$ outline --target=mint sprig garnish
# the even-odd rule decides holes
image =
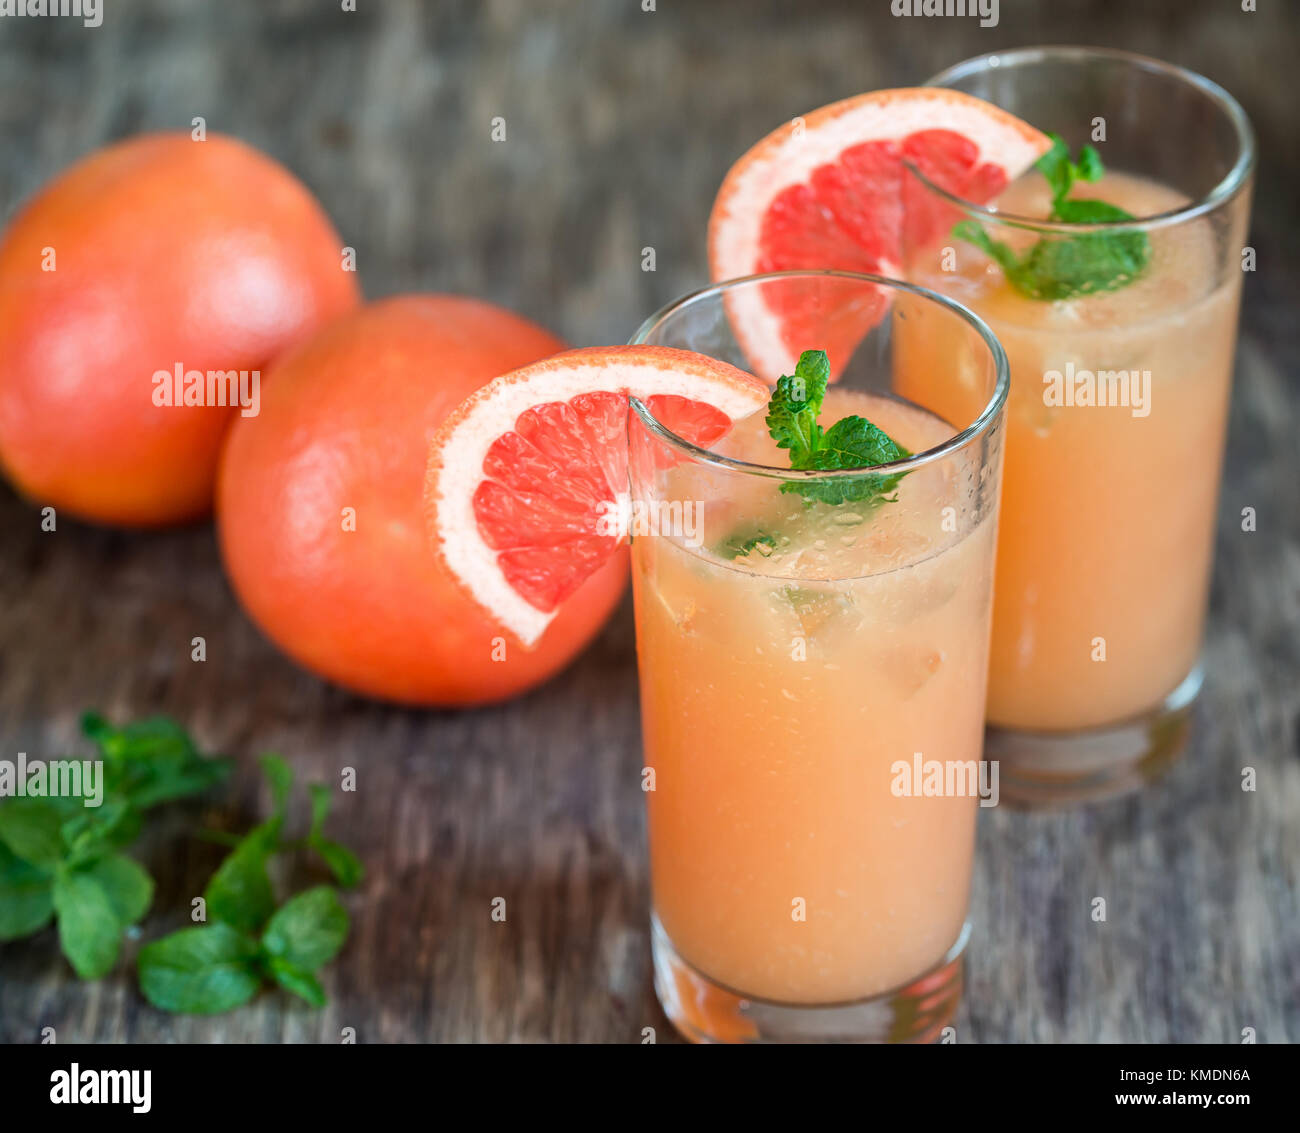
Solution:
[[[1140,276],[1150,258],[1149,240],[1143,232],[1088,233],[1073,237],[1047,237],[1039,240],[1020,257],[1008,244],[992,238],[977,222],[965,219],[954,226],[952,236],[975,245],[998,264],[1014,289],[1033,299],[1053,301],[1122,288]],[[1100,200],[1067,198],[1076,182],[1097,182],[1105,172],[1098,151],[1089,144],[1081,149],[1077,162],[1070,159],[1068,146],[1059,135],[1051,134],[1053,145],[1035,164],[1051,186],[1053,201],[1048,220],[1078,224],[1120,223],[1136,217],[1119,207]]]
[[[829,380],[830,370],[827,354],[819,349],[802,352],[793,375],[781,376],[770,399],[766,421],[769,432],[779,447],[788,451],[792,469],[806,471],[865,469],[906,458],[912,454],[866,418],[848,415],[824,430],[818,420]],[[889,495],[906,473],[788,482],[781,486],[783,492],[800,494],[807,500],[833,505],[859,502],[871,506],[894,501]]]

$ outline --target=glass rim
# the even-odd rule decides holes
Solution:
[[[1081,224],[1027,217],[968,201],[936,184],[909,160],[905,162],[907,170],[932,192],[965,211],[995,224],[1044,232],[1076,235],[1094,232],[1145,231],[1180,224],[1206,214],[1232,200],[1246,186],[1255,167],[1256,149],[1253,127],[1240,103],[1221,85],[1195,71],[1145,55],[1114,48],[1062,45],[1024,47],[990,52],[960,61],[925,80],[924,86],[946,87],[954,80],[974,72],[1053,58],[1075,61],[1110,60],[1175,79],[1201,91],[1222,111],[1234,130],[1238,145],[1238,158],[1222,179],[1197,201],[1155,215],[1127,221]]]
[[[679,435],[658,420],[643,401],[630,395],[629,406],[651,433],[662,441],[697,462],[735,472],[793,483],[853,479],[866,475],[906,473],[944,459],[967,448],[990,430],[1007,402],[1010,383],[1009,363],[1002,345],[982,318],[960,303],[928,288],[885,276],[828,269],[796,269],[738,277],[700,288],[668,303],[644,321],[630,340],[628,345],[644,345],[649,335],[668,318],[703,300],[724,295],[740,287],[794,278],[838,278],[912,294],[948,310],[977,332],[994,363],[994,388],[977,417],[939,444],[907,458],[867,468],[807,471],[742,461],[698,445]]]

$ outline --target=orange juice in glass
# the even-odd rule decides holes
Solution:
[[[922,1041],[938,1037],[959,1003],[977,809],[981,798],[996,802],[996,782],[980,764],[1006,372],[1001,351],[983,326],[954,303],[873,277],[831,273],[788,273],[719,285],[681,301],[648,321],[636,341],[684,347],[745,367],[748,359],[733,335],[728,303],[752,288],[822,290],[828,312],[868,295],[906,296],[909,311],[945,330],[944,372],[979,386],[983,396],[970,419],[946,420],[923,397],[906,401],[895,393],[894,318],[887,316],[836,369],[819,418],[866,417],[914,456],[891,464],[866,500],[840,490],[863,472],[792,472],[760,412],[742,421],[710,452],[676,438],[636,401],[628,424],[634,505],[661,518],[656,534],[632,538],[653,904],[656,987],[669,1017],[688,1038],[719,1041]]]
[[[932,81],[971,93],[1065,136],[1073,151],[1091,140],[1106,165],[1099,181],[1074,184],[1069,196],[1117,205],[1136,220],[1086,226],[1051,221],[1052,194],[1042,173],[1033,170],[1006,188],[990,208],[961,203],[910,169],[904,187],[908,213],[946,219],[938,233],[905,246],[908,277],[966,303],[988,323],[1008,353],[1011,377],[989,687],[990,756],[1001,760],[1005,793],[1025,803],[1058,803],[1116,793],[1140,785],[1175,759],[1183,745],[1201,673],[1198,663],[1208,596],[1216,506],[1230,390],[1253,157],[1249,125],[1231,96],[1197,75],[1122,52],[1053,47],[1015,51],[962,63]],[[1117,239],[1137,239],[1143,250],[1138,269],[1115,280],[1054,287],[1033,275],[1035,264],[1074,264]],[[902,392],[944,400],[934,377],[947,346],[940,338],[911,333],[899,343]],[[970,224],[1001,245],[994,253],[962,237]],[[947,413],[962,410],[961,391],[949,387]],[[1196,134],[1197,145],[1171,144]]]

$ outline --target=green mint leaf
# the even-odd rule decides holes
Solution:
[[[311,820],[309,832],[309,837],[322,835],[324,823],[328,816],[332,805],[332,794],[329,788],[323,784],[310,784],[308,788],[311,810]]]
[[[789,450],[792,469],[803,471],[825,471],[868,468],[902,459],[911,454],[871,422],[855,415],[843,419],[824,431],[817,420],[829,380],[829,361],[824,351],[806,351],[801,354],[794,376],[781,376],[772,395],[767,418],[769,432],[779,447]],[[807,500],[835,505],[847,502],[865,502],[872,505],[890,501],[887,496],[904,474],[783,483],[781,491],[800,494]],[[749,552],[742,544],[731,557]]]
[[[153,900],[154,884],[148,873],[135,861],[121,854],[116,854],[101,859],[80,872],[95,881],[103,891],[121,928],[129,927],[143,918]]]
[[[315,1007],[324,1006],[327,1000],[323,987],[312,973],[278,957],[272,957],[267,965],[271,975],[279,986],[302,998]]]
[[[52,906],[57,917],[60,945],[77,974],[84,979],[97,979],[111,970],[118,958],[123,930],[143,917],[152,899],[153,884],[147,873],[135,862],[121,855],[104,858],[83,870],[60,869],[54,876],[51,892]]]
[[[1012,283],[1030,297],[1049,301],[1073,298],[1082,295],[1119,289],[1131,283],[1143,270],[1149,258],[1149,241],[1143,232],[1088,234],[1068,239],[1042,240],[1035,244],[1027,256],[1022,277]],[[1069,202],[1076,204],[1102,204],[1102,202]]]
[[[822,448],[815,454],[813,467],[819,470],[841,470],[872,467],[906,458],[911,454],[871,422],[858,416],[842,418],[826,431]],[[887,498],[905,474],[877,475],[821,481],[807,484],[785,484],[782,490],[798,492],[808,499],[816,499],[828,504],[896,502]]]
[[[106,800],[99,808],[88,808],[79,805],[61,825],[61,835],[67,848],[67,857],[70,865],[80,865],[128,845],[138,837],[142,824],[141,814],[129,806],[121,797]]]
[[[175,750],[194,750],[191,738],[179,723],[168,717],[152,717],[132,722],[121,728],[113,726],[100,714],[90,711],[83,714],[81,722],[82,733],[99,746],[106,758],[117,760],[147,759],[159,752]]]
[[[121,728],[114,727],[96,713],[88,712],[82,718],[82,732],[99,747],[103,757],[115,773],[127,780],[150,770],[155,763],[164,764],[182,761],[198,755],[188,734],[177,722],[166,717],[155,717],[133,722]]]
[[[183,929],[146,946],[140,951],[137,967],[142,993],[151,1004],[166,1011],[202,1014],[220,1013],[244,1004],[256,994],[262,983],[258,962],[259,949],[255,940],[228,925],[221,923]]]
[[[1029,284],[1025,269],[1015,251],[1006,243],[991,238],[978,223],[965,219],[953,226],[952,233],[953,237],[970,243],[976,246],[999,265],[1009,280],[1019,289],[1024,290]]]
[[[331,793],[329,788],[321,784],[311,784],[309,788],[312,816],[307,843],[324,861],[339,884],[348,889],[360,883],[364,873],[364,867],[355,854],[345,846],[324,836],[323,826],[331,805]]]
[[[106,781],[111,790],[120,792],[132,806],[142,810],[169,801],[201,793],[225,779],[231,766],[228,760],[202,756],[185,730],[171,718],[159,717],[134,722],[120,729],[112,726],[96,713],[86,713],[82,720],[82,731],[99,746],[106,765]]]
[[[227,779],[231,764],[225,760],[200,758],[190,762],[154,766],[147,780],[136,785],[131,796],[132,804],[141,809],[147,809],[163,803],[202,794]]]
[[[822,448],[816,453],[816,468],[826,470],[872,467],[902,459],[911,454],[871,422],[859,416],[848,416],[836,422],[825,434]]]
[[[824,351],[804,351],[799,359],[795,375],[781,378],[772,398],[768,418],[769,431],[779,446],[789,450],[791,466],[796,470],[821,471],[866,468],[896,460],[908,454],[881,430],[861,417],[851,416],[824,430],[817,420],[829,379],[829,361]],[[886,485],[885,492],[897,483],[897,477],[866,477],[861,480],[840,484],[786,484],[782,490],[798,492],[807,498],[838,499],[848,490],[851,498],[866,498],[880,491],[871,485]]]
[[[50,874],[17,857],[4,844],[0,842],[0,942],[27,936],[44,927],[53,918],[52,881]]]
[[[246,933],[254,933],[260,930],[275,909],[275,898],[267,868],[269,860],[280,848],[281,817],[277,816],[250,831],[224,860],[209,881],[204,893],[208,916],[213,920],[226,923]]]
[[[116,963],[120,950],[122,927],[112,900],[99,880],[88,872],[60,870],[54,877],[52,896],[62,950],[81,979],[97,979],[108,973]]]
[[[1076,237],[1039,239],[1021,258],[1006,244],[991,238],[976,222],[960,221],[952,230],[953,237],[974,244],[999,265],[1011,286],[1032,299],[1055,301],[1125,287],[1141,274],[1150,258],[1149,238],[1141,231],[1080,234]],[[1068,146],[1059,135],[1052,134],[1052,147],[1035,163],[1052,190],[1053,204],[1049,220],[1077,224],[1114,224],[1135,219],[1128,211],[1103,201],[1067,198],[1075,182],[1096,182],[1105,172],[1099,153],[1091,144],[1081,148],[1078,163],[1070,160]]]
[[[51,869],[62,861],[66,853],[66,847],[61,832],[62,818],[59,806],[44,798],[19,797],[9,799],[0,809],[0,840],[17,857],[33,865]]]
[[[115,731],[108,723],[103,716],[91,709],[83,713],[80,722],[82,733],[103,749]]]
[[[347,847],[335,841],[321,838],[312,842],[311,846],[325,862],[337,882],[345,888],[352,888],[359,884],[364,876],[364,866],[354,852]]]
[[[868,476],[815,481],[804,484],[789,483],[782,486],[782,492],[801,494],[808,501],[816,501],[832,506],[851,503],[857,503],[873,508],[881,504],[897,502],[897,496],[889,495],[905,473],[892,476]]]
[[[349,926],[348,915],[331,886],[319,886],[299,894],[287,901],[271,918],[262,936],[262,946],[266,953],[297,967],[312,971],[332,959],[344,944]]]
[[[1070,223],[1087,224],[1116,223],[1134,219],[1132,215],[1118,206],[1099,200],[1072,199],[1058,202],[1054,219]],[[1141,233],[1115,235],[1101,234],[1076,238],[1105,241],[1135,236],[1146,239]]]
[[[766,424],[778,447],[789,450],[792,468],[801,468],[820,443],[821,431],[817,419],[829,379],[829,363],[825,351],[804,351],[799,358],[794,374],[780,378],[769,402]]]
[[[1091,145],[1084,145],[1080,152],[1080,159],[1075,168],[1076,179],[1090,183],[1094,183],[1100,180],[1104,173],[1104,167],[1099,152]]]
[[[1072,186],[1074,178],[1074,167],[1070,159],[1068,146],[1060,134],[1048,133],[1052,146],[1035,162],[1035,167],[1046,179],[1054,199],[1058,199],[1066,195]]]
[[[779,544],[776,537],[764,531],[748,529],[744,531],[734,533],[722,541],[714,551],[720,557],[733,559],[745,557],[761,546],[774,551]]]
[[[1052,147],[1037,160],[1036,167],[1046,179],[1052,192],[1054,201],[1058,203],[1066,198],[1077,181],[1092,183],[1098,181],[1104,173],[1104,168],[1098,151],[1091,145],[1082,146],[1077,164],[1070,159],[1068,145],[1060,135],[1051,132],[1048,137],[1052,140]]]

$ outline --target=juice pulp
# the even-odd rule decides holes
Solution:
[[[945,532],[944,508],[967,513],[980,478],[969,455],[920,468],[900,481],[897,501],[877,507],[810,505],[761,478],[682,465],[665,474],[665,499],[704,501],[703,547],[663,535],[633,540],[634,585],[645,752],[656,783],[646,794],[655,914],[681,956],[711,979],[750,997],[800,1005],[855,1000],[900,987],[938,963],[958,938],[966,918],[978,801],[973,797],[896,797],[891,788],[894,760],[980,760],[992,583],[993,516]],[[822,412],[823,423],[853,412],[868,417],[915,453],[951,437],[953,430],[935,417],[900,402],[832,390]],[[786,466],[758,414],[737,424],[720,449],[747,461]],[[761,545],[735,559],[718,545],[760,532],[779,537],[777,548]]]
[[[1233,269],[1224,284],[1211,221],[1204,219],[1150,231],[1151,259],[1142,277],[1124,288],[1059,302],[1036,301],[1017,292],[982,254],[961,243],[956,273],[912,271],[915,280],[957,299],[983,316],[1008,353],[1011,377],[990,665],[988,719],[995,724],[1034,730],[1069,730],[1116,722],[1157,706],[1192,671],[1199,653],[1209,585],[1216,500],[1224,442],[1241,274]],[[895,322],[898,391],[948,415],[967,411],[955,383],[940,383],[948,350],[942,326],[918,332],[904,320]],[[1076,383],[1080,370],[1149,372],[1149,412],[1142,416],[1130,405],[1050,405],[1046,374],[1073,366]],[[1159,183],[1110,172],[1099,183],[1079,186],[1073,195],[1108,200],[1141,218],[1186,205],[1188,199]],[[1024,216],[1047,216],[1049,201],[1045,180],[1034,172],[1010,186],[997,203],[1000,210]],[[917,261],[938,265],[937,248]]]

